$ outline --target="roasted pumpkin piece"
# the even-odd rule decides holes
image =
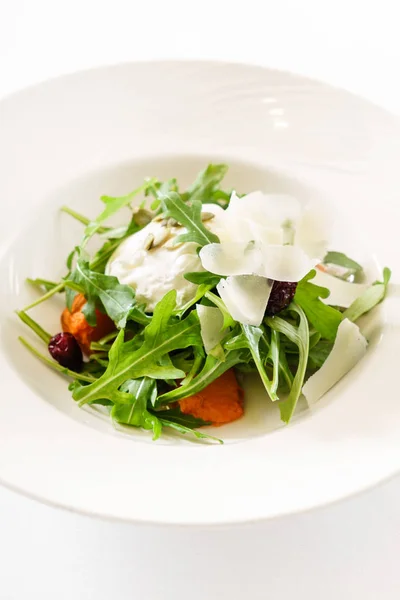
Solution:
[[[180,408],[183,413],[192,415],[205,421],[210,422],[215,426],[222,425],[237,420],[242,416],[244,411],[243,404],[243,399],[244,393],[237,381],[234,369],[230,369],[201,391],[194,395],[179,401]]]

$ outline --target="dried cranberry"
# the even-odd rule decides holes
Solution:
[[[274,281],[270,296],[268,302],[266,312],[267,316],[272,316],[287,308],[291,301],[292,301],[296,291],[297,283],[293,282],[286,282]]]
[[[51,356],[62,366],[74,371],[78,372],[82,369],[83,361],[82,351],[75,337],[70,332],[61,332],[52,337],[48,345],[48,349]]]

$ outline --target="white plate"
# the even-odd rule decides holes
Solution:
[[[35,294],[23,283],[26,276],[59,277],[66,253],[81,232],[78,225],[56,211],[63,202],[94,216],[100,194],[128,193],[145,175],[176,176],[186,184],[208,160],[223,160],[231,164],[229,183],[244,191],[258,189],[293,192],[299,196],[333,204],[341,216],[336,249],[349,249],[376,275],[383,264],[398,268],[400,246],[398,232],[400,214],[398,172],[400,137],[396,118],[349,94],[293,75],[244,65],[198,62],[157,62],[122,65],[80,73],[45,83],[14,95],[0,104],[0,197],[2,216],[0,220],[1,330],[0,357],[0,480],[6,485],[46,502],[88,514],[132,521],[171,524],[223,524],[247,522],[310,509],[360,491],[395,473],[400,467],[400,396],[397,381],[400,348],[398,287],[366,323],[372,343],[366,358],[311,411],[303,410],[288,427],[280,427],[275,409],[266,409],[256,386],[248,391],[250,411],[242,422],[216,431],[228,441],[224,446],[212,446],[169,438],[151,444],[147,434],[119,432],[98,412],[76,408],[63,380],[33,358],[15,340],[24,329],[13,315],[13,309],[25,305]],[[41,307],[35,314],[55,332],[62,300]]]

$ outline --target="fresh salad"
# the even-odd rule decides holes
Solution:
[[[385,298],[391,271],[385,267],[381,281],[368,285],[363,282],[363,267],[329,245],[330,219],[290,196],[264,194],[258,190],[244,195],[222,187],[227,165],[211,163],[184,192],[175,178],[165,182],[152,178],[125,197],[102,197],[103,209],[93,220],[65,206],[62,210],[82,223],[83,231],[81,245],[74,247],[66,260],[66,273],[60,282],[40,278],[27,281],[43,294],[17,315],[44,343],[43,353],[21,336],[23,345],[42,361],[68,378],[72,398],[80,405],[101,405],[107,408],[114,423],[148,429],[157,440],[165,427],[201,438],[217,439],[200,430],[202,426],[227,424],[242,417],[247,405],[241,386],[243,374],[256,373],[265,387],[266,401],[277,402],[283,422],[289,423],[302,393],[310,405],[316,402],[365,355],[367,343],[356,322]],[[47,332],[32,317],[31,309],[61,293],[65,294],[65,308],[61,315],[61,332]],[[118,213],[122,225],[111,227],[109,219]]]

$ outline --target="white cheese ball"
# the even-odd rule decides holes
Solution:
[[[110,259],[105,270],[106,274],[117,277],[120,283],[131,286],[135,291],[138,304],[145,304],[147,312],[153,312],[156,304],[162,299],[165,294],[174,289],[177,293],[177,307],[181,307],[195,296],[198,287],[184,278],[184,274],[190,272],[199,272],[204,270],[197,252],[198,245],[194,243],[186,243],[174,245],[175,238],[186,232],[185,228],[178,226],[168,228],[159,221],[152,221],[141,230],[123,241]],[[204,204],[202,212],[214,213],[215,217],[204,222],[204,226],[217,235],[223,232],[223,221],[224,211],[220,206],[213,204]],[[150,238],[150,234],[154,236],[154,247],[146,250],[146,243]]]

